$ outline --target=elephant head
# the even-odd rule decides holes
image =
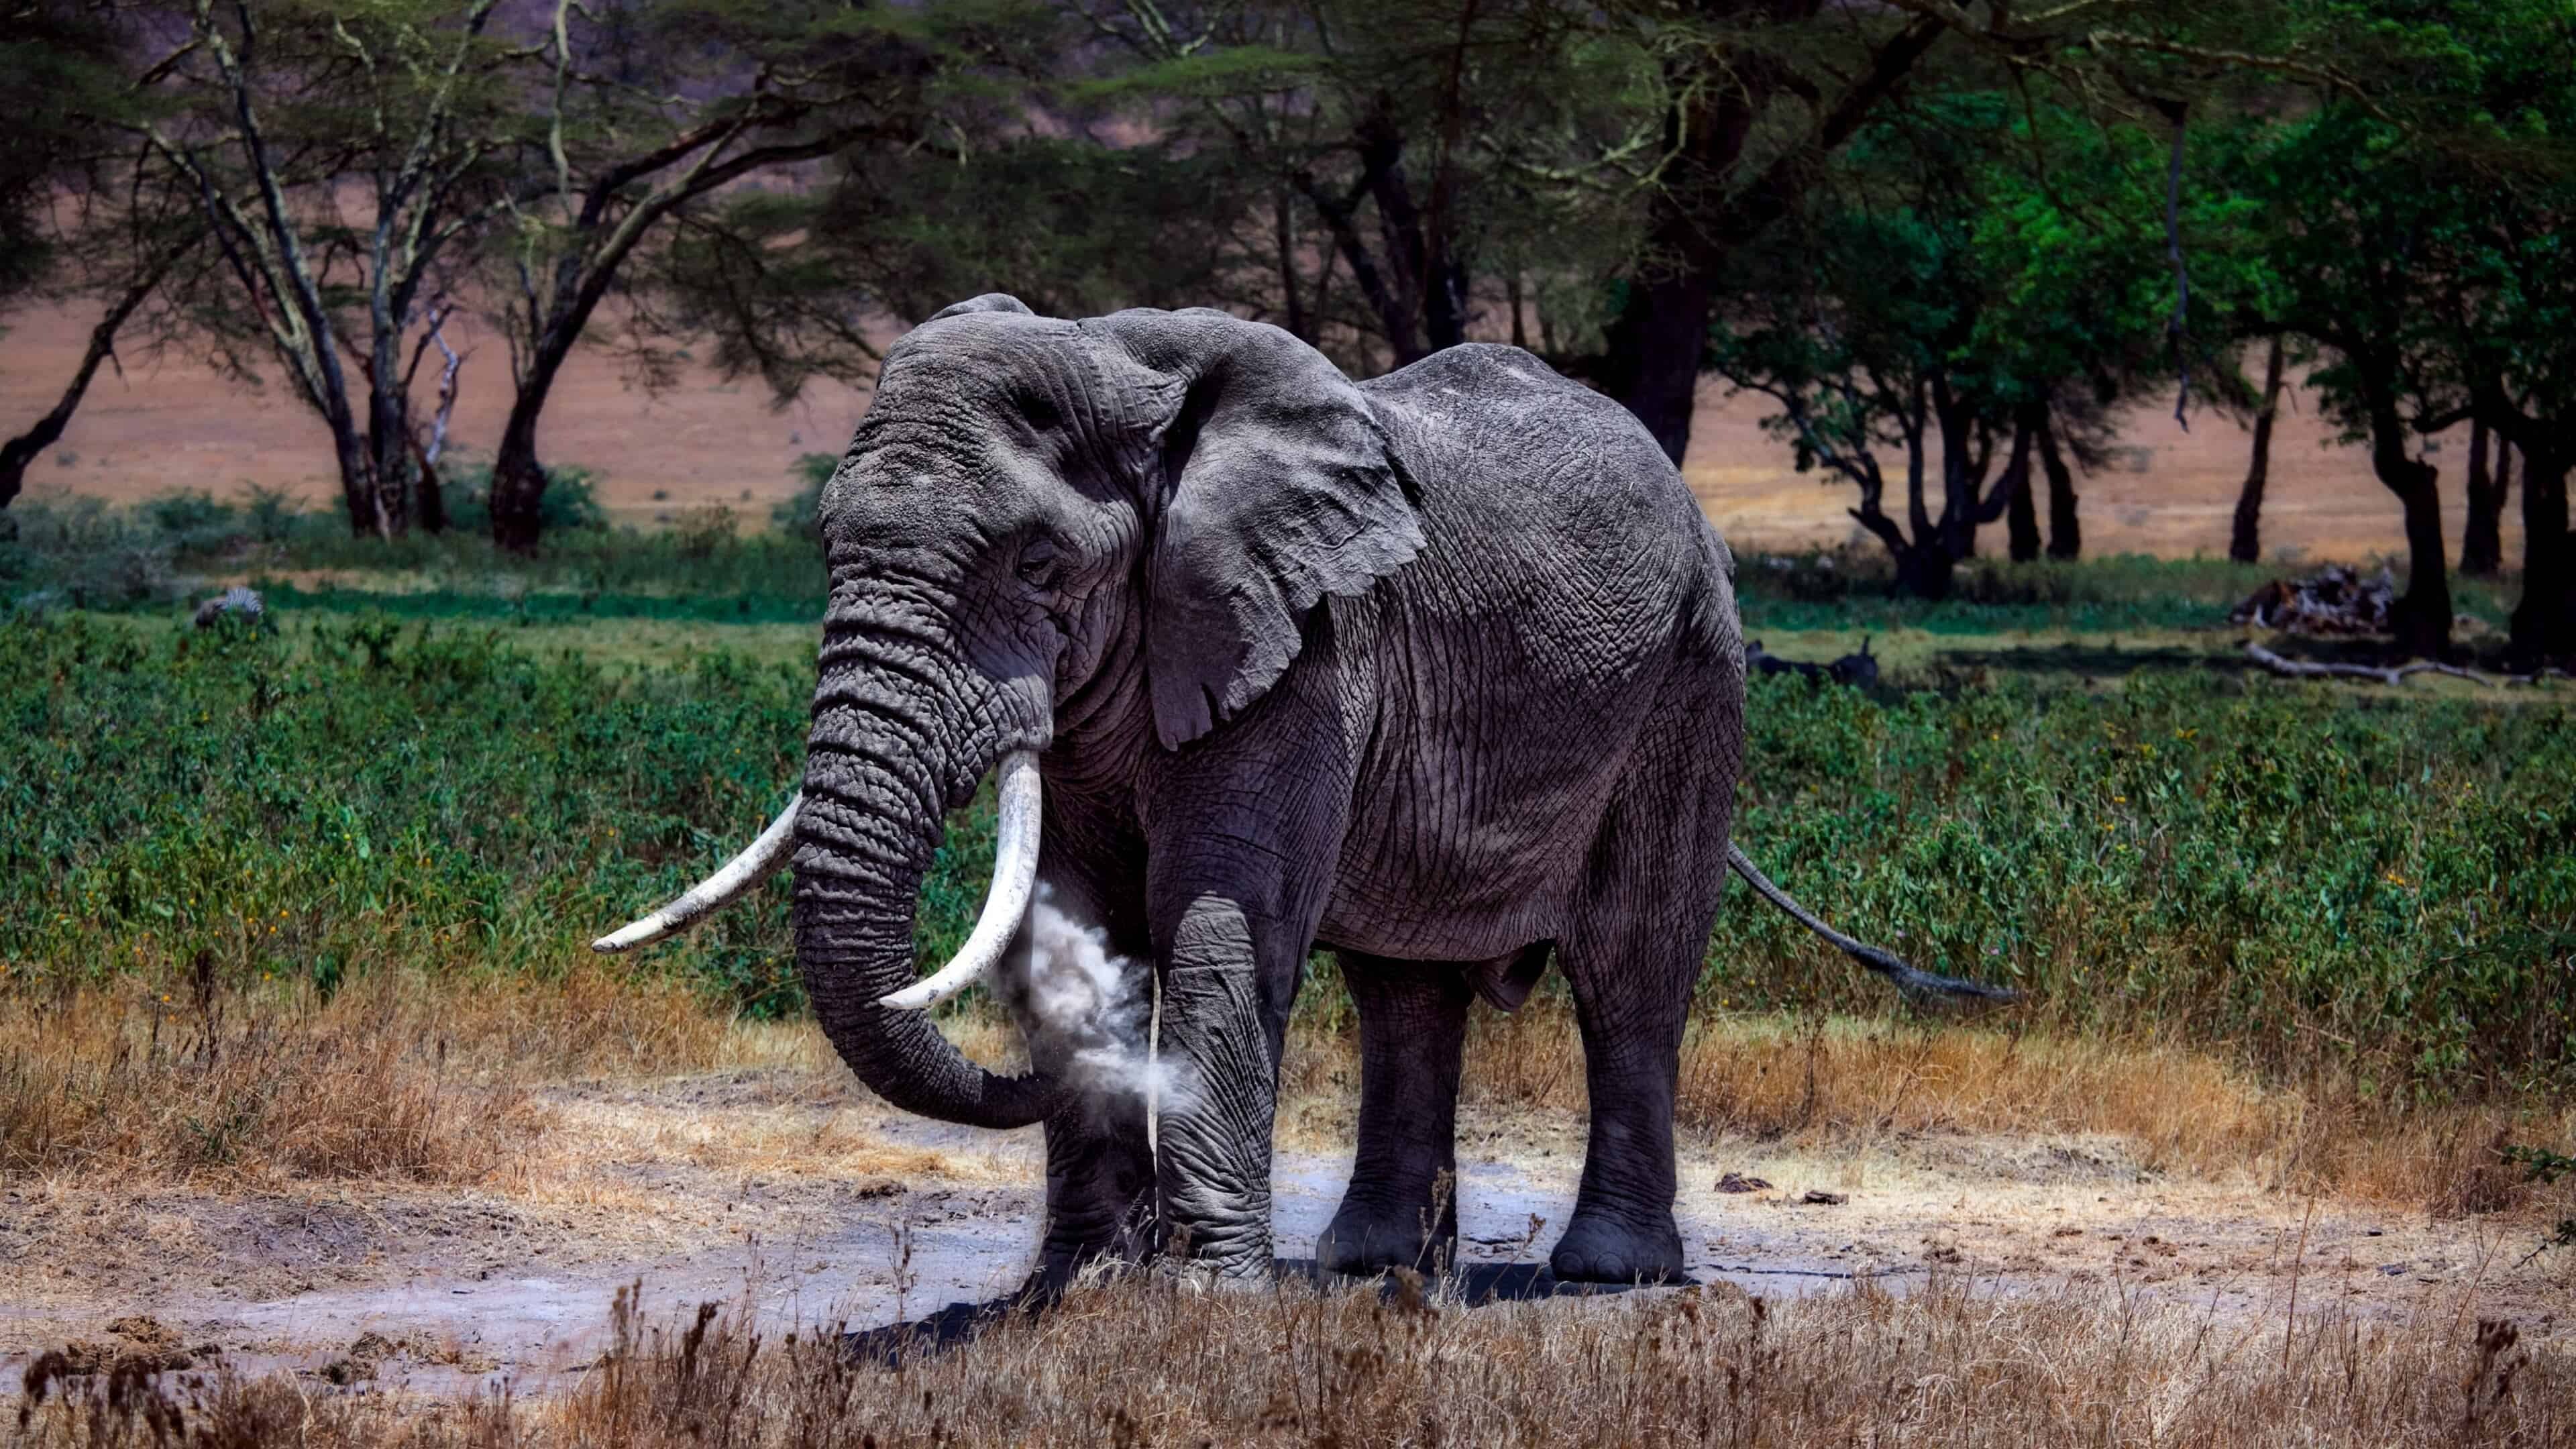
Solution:
[[[751,849],[665,909],[596,944],[611,951],[661,937],[730,900],[793,858],[795,950],[816,1014],[845,1060],[875,1092],[905,1109],[972,1125],[1022,1126],[1047,1112],[1054,1086],[1039,1076],[1002,1077],[964,1060],[920,1010],[989,970],[1019,926],[1035,876],[1040,805],[1038,758],[1065,734],[1151,731],[1153,749],[1181,750],[1251,706],[1296,657],[1303,618],[1323,596],[1355,593],[1412,558],[1423,543],[1412,492],[1365,397],[1321,355],[1283,331],[1211,310],[1131,311],[1082,322],[1045,319],[996,294],[950,307],[907,335],[887,356],[873,402],[820,503],[830,583],[802,792]],[[917,984],[911,944],[918,889],[951,811],[998,767],[1003,804],[1000,857],[981,920],[956,961]]]

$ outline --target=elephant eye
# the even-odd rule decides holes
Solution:
[[[1051,587],[1056,583],[1061,572],[1059,553],[1055,546],[1042,539],[1030,542],[1023,550],[1015,570],[1022,580],[1039,587]]]

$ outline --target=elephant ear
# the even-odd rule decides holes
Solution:
[[[1285,331],[1207,309],[1165,312],[1140,309],[1082,324],[1115,350],[1102,375],[1124,397],[1153,522],[1145,573],[1145,659],[1158,737],[1176,749],[1244,711],[1284,674],[1301,647],[1303,621],[1325,595],[1353,596],[1413,559],[1424,544],[1415,497],[1366,398],[1329,360]]]

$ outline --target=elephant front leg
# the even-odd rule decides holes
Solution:
[[[1203,894],[1189,902],[1172,931],[1164,969],[1160,1055],[1169,1073],[1158,1119],[1157,1184],[1168,1245],[1194,1261],[1229,1275],[1266,1272],[1272,1260],[1270,1177],[1278,1066],[1296,970],[1295,953],[1269,941],[1235,901]]]
[[[1044,1297],[1053,1298],[1084,1268],[1098,1262],[1134,1264],[1150,1253],[1154,1232],[1155,1175],[1142,1098],[1122,1095],[1106,1098],[1077,1098],[1049,1116],[1045,1123],[1046,1173],[1046,1221],[1038,1263],[1027,1288]]]
[[[1063,962],[1040,958],[1034,917],[1017,932],[991,982],[997,999],[1018,1023],[1034,1069],[1067,1087],[1044,1120],[1046,1210],[1038,1261],[1023,1291],[1051,1300],[1084,1268],[1099,1262],[1136,1263],[1150,1253],[1154,1234],[1154,1169],[1141,1084],[1130,1071],[1085,1069],[1084,1058],[1122,1063],[1142,1058],[1143,1011],[1131,1005],[1151,993],[1140,931],[1131,950],[1108,952],[1127,975],[1124,994],[1107,1002],[1065,988]],[[1106,922],[1115,916],[1089,881],[1059,868],[1047,877],[1051,906],[1076,923]]]

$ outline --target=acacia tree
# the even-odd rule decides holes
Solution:
[[[2470,419],[2519,453],[2526,549],[2523,596],[2515,610],[2511,652],[2526,661],[2576,651],[2564,478],[2576,448],[2576,277],[2564,240],[2576,222],[2576,167],[2562,139],[2576,123],[2576,17],[2550,0],[2468,6],[2436,0],[2319,0],[2315,8],[2344,47],[2342,62],[2359,83],[2323,89],[2308,106],[2219,137],[2236,151],[2233,182],[2261,205],[2246,242],[2264,255],[2273,286],[2245,307],[2249,332],[2285,328],[2320,345],[2324,365],[2310,376],[2331,416],[2369,449],[2374,474],[2403,507],[2410,576],[2394,622],[2401,652],[2438,656],[2447,649],[2451,618],[2436,468],[2421,446],[2424,436]],[[2471,460],[2472,509],[2493,509],[2495,480]]]
[[[496,452],[490,501],[493,536],[502,547],[525,551],[536,545],[547,474],[539,459],[538,424],[563,366],[639,256],[691,227],[718,227],[729,189],[764,175],[801,180],[796,168],[861,147],[914,148],[956,136],[958,115],[977,116],[1008,103],[988,83],[1034,50],[1050,23],[1043,11],[952,0],[900,8],[807,0],[711,4],[661,0],[600,12],[559,0],[537,52],[549,77],[536,105],[545,158],[540,189],[516,201],[513,230],[491,256],[502,301],[493,316],[510,341],[514,397]],[[865,350],[855,311],[838,309],[797,319],[844,349]],[[659,316],[648,297],[624,320],[649,337]],[[737,247],[724,260],[770,263]],[[739,285],[743,276],[718,270],[713,277]]]
[[[1774,233],[1722,306],[1709,360],[1720,377],[1781,405],[1770,424],[1792,442],[1801,471],[1822,464],[1858,487],[1854,519],[1890,549],[1900,590],[1939,597],[1985,524],[2008,518],[2014,558],[2035,558],[2042,548],[2032,475],[2045,474],[2052,497],[2050,552],[2072,557],[2078,548],[2070,461],[2094,463],[2111,417],[2139,388],[2163,377],[2165,279],[2152,235],[2154,211],[2128,199],[2162,168],[2155,141],[2068,126],[2043,184],[2014,165],[1997,164],[1992,138],[2019,126],[2000,95],[1972,93],[1916,98],[1905,115],[1874,126],[1811,192],[1808,213]],[[1903,455],[1904,521],[1889,513],[1883,449]]]
[[[159,112],[136,127],[145,145],[200,207],[200,222],[228,287],[203,291],[193,321],[227,363],[248,372],[238,347],[267,351],[330,433],[352,531],[391,538],[408,530],[417,510],[433,528],[443,514],[412,415],[411,386],[450,306],[442,297],[468,244],[506,207],[528,136],[510,72],[524,54],[488,34],[498,0],[391,0],[357,10],[199,0],[184,13],[180,42],[144,72]]]
[[[1102,73],[1075,97],[1144,121],[1181,156],[1216,159],[1229,185],[1208,198],[1222,209],[1228,300],[1362,366],[1406,363],[1465,340],[1498,290],[1513,338],[1528,341],[1528,276],[1597,247],[1598,225],[1575,226],[1541,138],[1626,125],[1628,79],[1591,44],[1601,17],[1547,0],[1461,0],[1394,6],[1315,0],[1163,7],[1146,0],[1085,0],[1077,10],[1100,44]]]
[[[2300,75],[2341,84],[2339,72],[2315,53],[2299,4],[2133,6],[2118,0],[2082,0],[2036,8],[1952,0],[1893,0],[1878,6],[1827,5],[1820,0],[1686,0],[1621,5],[1660,77],[1661,142],[1640,171],[1647,181],[1644,234],[1608,335],[1601,381],[1648,426],[1677,464],[1682,458],[1713,316],[1750,249],[1774,226],[1798,214],[1829,161],[1936,62],[1974,66],[1971,74],[2018,97],[2051,86],[2107,111],[2154,111],[2178,123],[2199,95],[2249,73]]]
[[[150,175],[136,173],[134,148],[106,123],[134,120],[132,85],[121,58],[128,45],[111,6],[80,0],[38,0],[14,8],[0,48],[0,92],[19,102],[0,150],[0,309],[30,300],[95,302],[101,309],[81,358],[50,408],[0,444],[0,510],[20,494],[28,466],[61,438],[102,366],[115,363],[119,336],[163,293],[163,284],[200,239],[188,216],[194,206],[175,206]]]
[[[2410,37],[2445,62],[2450,84],[2438,120],[2449,123],[2420,144],[2442,155],[2447,215],[2423,239],[2425,269],[2440,281],[2434,311],[2468,409],[2518,455],[2524,536],[2523,591],[2511,619],[2510,650],[2525,662],[2576,656],[2576,540],[2569,531],[2568,475],[2576,465],[2576,163],[2562,139],[2576,129],[2576,14],[2535,1],[2474,10],[2448,32]]]
[[[2448,652],[2453,615],[2441,518],[2438,469],[2416,447],[2423,435],[2448,425],[2466,399],[2435,308],[2443,287],[2429,244],[2434,235],[2457,224],[2456,201],[2427,153],[2390,144],[2382,123],[2364,105],[2329,98],[2310,116],[2270,128],[2248,160],[2245,188],[2264,202],[2261,245],[2272,264],[2277,285],[2257,326],[2294,330],[2325,349],[2309,381],[2347,439],[2367,446],[2374,476],[2401,504],[2408,561],[2407,587],[2393,611],[2392,628],[2400,652],[2437,658]]]

